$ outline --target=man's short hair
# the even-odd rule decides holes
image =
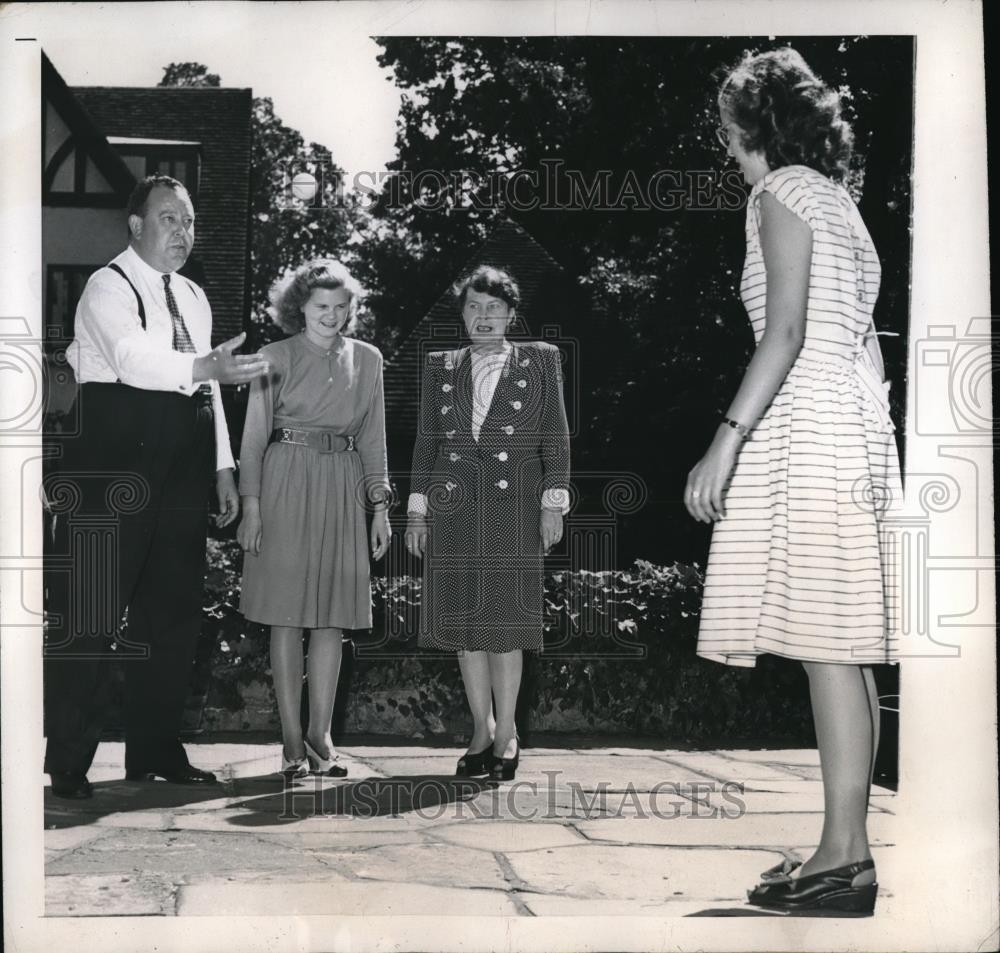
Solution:
[[[136,215],[141,218],[145,216],[148,196],[155,187],[161,186],[169,188],[175,191],[181,191],[187,196],[188,192],[184,184],[172,177],[161,174],[148,175],[138,182],[128,199],[126,210],[128,216]]]

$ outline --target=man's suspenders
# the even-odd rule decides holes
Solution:
[[[106,266],[120,275],[126,282],[134,293],[136,299],[138,310],[138,314],[143,330],[146,331],[146,315],[143,300],[138,290],[125,273],[116,263],[110,263]],[[197,298],[196,286],[189,279],[185,279],[191,289],[193,295]],[[121,383],[120,379],[116,382]]]
[[[121,268],[116,263],[110,263],[107,267],[116,272],[124,279],[132,290],[136,298],[138,309],[138,313],[143,330],[145,331],[146,327],[146,318],[144,305],[140,293]],[[121,379],[117,378],[116,383],[121,383]]]
[[[143,330],[146,330],[146,318],[144,306],[142,298],[139,292],[121,268],[116,263],[111,263],[106,266],[120,275],[129,285],[135,295],[138,307],[138,311],[140,320]],[[197,286],[187,278],[183,278],[189,286],[195,298],[198,298]]]
[[[116,263],[110,263],[107,267],[117,273],[126,281],[136,297],[138,308],[138,313],[143,330],[146,330],[146,318],[144,306],[142,298],[139,292],[121,268]]]

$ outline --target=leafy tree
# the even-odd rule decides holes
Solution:
[[[339,195],[342,172],[325,146],[305,142],[301,134],[280,120],[269,97],[253,97],[251,164],[251,265],[250,286],[251,348],[284,336],[268,316],[268,290],[278,277],[310,258],[321,256],[336,257],[355,269],[359,211],[356,199]],[[173,63],[166,67],[159,86],[220,86],[220,78],[199,63]],[[291,190],[291,180],[297,173],[313,173],[319,191],[311,201],[297,200]],[[368,310],[362,310],[359,337],[372,337],[374,323]]]
[[[253,141],[251,167],[251,208],[253,231],[251,289],[252,317],[258,332],[259,343],[282,336],[282,332],[274,327],[267,312],[269,289],[273,282],[288,270],[311,258],[323,256],[339,258],[350,268],[356,268],[356,251],[351,241],[357,229],[358,208],[351,195],[340,195],[340,184],[343,174],[326,147],[315,143],[306,144],[300,133],[284,124],[275,113],[271,98],[254,98]],[[319,191],[312,201],[297,201],[291,191],[291,179],[304,171],[314,176]],[[368,310],[362,312],[362,325],[358,336],[371,337],[372,321]]]
[[[172,63],[164,69],[164,75],[159,84],[160,87],[219,87],[221,82],[218,74],[209,73],[207,67],[201,64],[193,62],[185,62],[183,63]]]
[[[583,295],[558,317],[580,341],[583,431],[573,444],[575,470],[625,470],[641,474],[651,491],[651,503],[626,524],[621,558],[699,559],[708,535],[683,512],[681,496],[687,471],[704,450],[716,420],[729,402],[752,349],[752,336],[737,292],[744,251],[742,185],[720,178],[729,161],[715,140],[717,75],[750,45],[759,51],[791,42],[825,81],[844,90],[857,141],[853,187],[883,260],[883,286],[875,319],[881,329],[906,334],[909,269],[909,180],[912,44],[906,37],[748,39],[529,37],[397,37],[381,39],[380,65],[390,67],[403,94],[395,159],[368,230],[381,241],[364,247],[363,260],[379,319],[405,330],[415,324],[502,214],[515,219],[567,269]],[[542,170],[559,161],[586,187],[606,177],[610,201],[553,200],[533,208],[489,200],[486,188],[470,194],[447,177],[452,170],[467,170],[475,176]],[[635,195],[660,169],[676,172],[679,205],[674,209],[645,209]],[[905,348],[888,343],[886,357],[897,395],[904,394]],[[440,170],[437,186],[416,203],[406,180],[422,170]],[[707,183],[709,199],[699,198],[699,183]]]

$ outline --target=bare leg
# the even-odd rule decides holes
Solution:
[[[474,723],[472,737],[469,743],[468,753],[478,753],[492,743],[496,726],[493,715],[493,701],[487,652],[469,652],[459,651],[458,656],[459,666]]]
[[[809,679],[811,700],[822,769],[825,808],[823,829],[817,850],[798,872],[802,876],[844,866],[871,857],[866,828],[869,791],[874,749],[874,731],[869,682],[862,667],[856,664],[804,663]],[[874,871],[869,871],[854,880],[857,885],[874,881]]]
[[[862,670],[864,675],[872,721],[872,736],[873,740],[871,766],[871,771],[869,777],[869,795],[874,772],[875,758],[878,751],[880,736],[880,728],[881,714],[879,706],[878,694],[873,669],[869,666],[864,666]]]
[[[343,651],[343,631],[337,627],[311,630],[308,657],[309,701],[309,728],[307,733],[310,743],[319,755],[332,758],[336,755],[330,732]]]
[[[301,698],[304,666],[303,661],[302,628],[272,626],[270,634],[270,658],[274,688],[281,724],[284,757],[288,760],[297,760],[305,756],[301,727]]]
[[[504,653],[489,653],[489,670],[497,705],[497,720],[494,744],[494,754],[500,757],[513,758],[518,749],[516,738],[515,710],[521,680],[523,656],[519,649]]]

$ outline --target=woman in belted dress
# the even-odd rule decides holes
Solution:
[[[517,283],[505,271],[481,265],[455,287],[455,296],[471,345],[456,350],[430,353],[423,370],[419,427],[414,448],[406,543],[410,553],[423,558],[423,591],[419,643],[422,647],[456,651],[474,724],[468,749],[455,770],[461,776],[491,775],[496,780],[512,779],[520,758],[515,713],[524,650],[538,651],[542,648],[543,555],[562,538],[564,513],[568,510],[569,446],[559,350],[549,343],[508,341],[506,336],[520,301]]]
[[[786,863],[766,872],[750,894],[751,903],[789,911],[873,912],[877,888],[865,823],[880,719],[872,665],[898,660],[895,620],[896,580],[885,543],[884,521],[901,499],[901,481],[881,355],[872,318],[881,271],[872,240],[843,182],[851,152],[851,131],[841,117],[839,97],[814,75],[798,53],[787,48],[747,58],[732,70],[721,87],[719,136],[751,187],[747,212],[747,252],[740,290],[758,345],[742,382],[707,451],[689,475],[684,500],[693,517],[715,524],[705,582],[697,653],[728,665],[753,666],[759,654],[768,653],[802,661],[807,673],[822,770],[825,813],[818,849],[804,864]]]
[[[291,336],[262,348],[272,371],[251,386],[240,456],[240,491],[244,515],[237,534],[245,553],[240,609],[247,619],[270,626],[270,661],[282,728],[282,773],[291,778],[314,772],[342,778],[347,772],[337,761],[331,737],[331,724],[342,654],[343,630],[372,627],[369,557],[382,558],[390,540],[384,416],[382,357],[376,347],[347,336],[356,313],[360,288],[344,266],[334,259],[317,259],[303,265],[271,288],[272,317]],[[304,737],[299,716],[304,668],[303,634],[308,630],[309,727]],[[366,530],[366,505],[374,509],[370,537]]]

